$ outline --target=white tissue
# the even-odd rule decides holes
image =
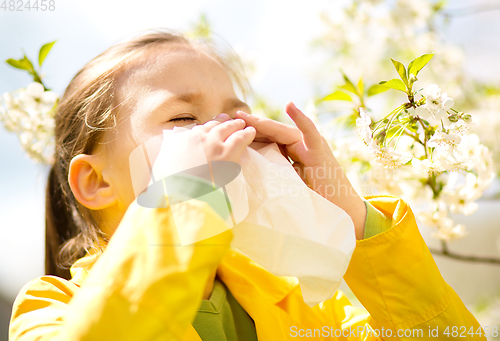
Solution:
[[[254,260],[276,276],[295,276],[299,281],[305,303],[312,307],[325,300],[332,298],[339,286],[350,261],[356,242],[353,222],[346,212],[306,186],[292,166],[281,153],[276,143],[266,144],[253,142],[239,160],[247,186],[247,194],[249,198],[249,214],[245,219],[233,228],[234,237],[233,246]]]
[[[279,276],[292,276],[298,279],[305,303],[312,307],[321,302],[333,297],[349,264],[356,242],[353,222],[346,212],[309,188],[302,180],[289,162],[281,153],[276,143],[267,144],[254,141],[243,153],[240,160],[241,172],[232,182],[216,190],[226,194],[232,209],[232,215],[228,212],[225,226],[216,231],[185,231],[181,225],[177,227],[183,245],[207,238],[233,227],[234,238],[231,245],[243,253],[273,274]],[[162,144],[152,170],[155,180],[193,167],[208,164],[199,136],[192,130],[193,124],[182,128],[176,127],[172,130],[164,130]],[[142,184],[133,183],[137,195],[144,186],[144,180]],[[131,165],[145,157],[130,156]],[[142,171],[131,169],[132,177]],[[208,193],[203,200],[211,200]],[[171,208],[175,218],[175,204]]]

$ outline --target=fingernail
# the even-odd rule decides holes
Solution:
[[[222,113],[218,115],[213,118],[214,119],[226,119],[231,117],[229,115],[225,113]]]
[[[237,111],[236,113],[240,114],[242,116],[247,116],[248,114],[242,111]]]

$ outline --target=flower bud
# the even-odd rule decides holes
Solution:
[[[472,118],[470,114],[464,114],[461,116],[462,120],[464,120],[465,122],[469,122],[471,119]]]
[[[451,122],[457,122],[459,120],[459,116],[457,114],[453,113],[449,115],[448,116],[448,120]]]
[[[376,133],[375,140],[380,143],[383,142],[384,139],[386,134],[386,130],[384,129],[381,131],[377,134]]]

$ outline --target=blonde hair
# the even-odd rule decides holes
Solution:
[[[79,203],[69,187],[68,178],[69,165],[73,157],[79,154],[91,154],[105,131],[114,128],[116,124],[115,84],[117,79],[122,72],[128,69],[136,59],[154,47],[161,47],[172,44],[185,44],[206,53],[218,61],[225,69],[245,99],[253,93],[244,71],[244,65],[228,44],[215,43],[211,40],[188,39],[185,35],[177,31],[168,29],[154,29],[146,32],[111,47],[90,61],[76,74],[67,87],[58,107],[55,119],[55,149],[54,162],[49,174],[46,195],[46,242],[45,273],[70,279],[69,267],[93,247],[102,252],[108,237],[99,229],[97,215]]]

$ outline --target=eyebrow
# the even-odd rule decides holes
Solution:
[[[205,96],[198,92],[194,93],[183,93],[177,94],[168,100],[169,103],[171,101],[176,102],[183,102],[188,104],[192,104],[199,105],[205,100]],[[224,110],[229,110],[240,107],[250,107],[246,103],[237,98],[231,98],[226,100],[224,107]]]

